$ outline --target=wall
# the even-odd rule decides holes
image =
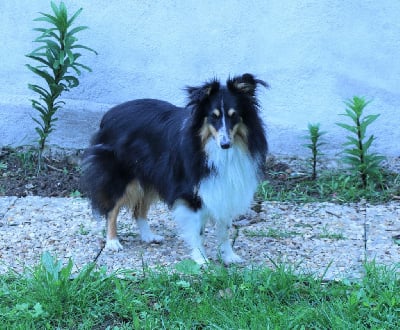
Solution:
[[[328,131],[324,152],[333,155],[338,154],[346,134],[334,124],[345,119],[337,114],[344,112],[343,100],[358,95],[374,100],[366,111],[382,114],[369,131],[378,137],[374,145],[378,151],[388,156],[400,156],[400,108],[400,1],[390,0],[321,1],[317,0],[293,1],[210,1],[132,1],[69,1],[65,1],[71,13],[81,7],[85,8],[76,23],[80,25],[88,25],[90,29],[80,33],[80,42],[97,50],[100,55],[84,54],[81,61],[93,68],[93,73],[83,73],[79,87],[64,96],[67,105],[59,114],[58,130],[51,135],[51,144],[69,147],[85,147],[102,114],[109,106],[131,99],[146,97],[160,98],[182,106],[185,102],[184,86],[198,84],[215,76],[225,79],[230,75],[251,72],[270,83],[271,90],[260,89],[259,94],[268,131],[271,152],[279,154],[304,155],[309,151],[302,146],[307,124],[320,122],[323,130]],[[37,34],[31,29],[42,24],[33,21],[39,11],[49,12],[49,2],[41,0],[24,0],[12,1],[0,0],[0,37],[2,41],[0,56],[0,144],[30,144],[35,138],[34,125],[29,116],[34,114],[31,109],[29,99],[32,95],[27,88],[27,83],[36,81],[34,76],[23,66],[30,61],[24,56],[36,46],[31,42]]]

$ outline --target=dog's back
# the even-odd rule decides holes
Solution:
[[[188,110],[176,107],[169,103],[157,100],[144,99],[132,101],[116,106],[106,113],[101,122],[99,131],[92,137],[92,145],[85,153],[83,163],[82,188],[89,196],[95,209],[105,216],[125,193],[126,188],[132,181],[137,180],[146,186],[151,186],[155,182],[165,181],[165,176],[173,175],[168,165],[173,157],[178,163],[180,138],[179,131],[183,121],[187,116]],[[168,187],[164,187],[160,192],[163,198],[168,199]]]

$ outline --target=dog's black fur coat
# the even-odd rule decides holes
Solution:
[[[91,145],[84,154],[82,180],[82,189],[90,198],[93,208],[104,215],[108,214],[123,195],[128,184],[134,180],[138,180],[145,191],[149,189],[156,191],[161,199],[171,206],[178,200],[183,200],[194,210],[201,208],[201,201],[196,192],[200,182],[214,170],[207,165],[207,157],[204,151],[204,144],[200,136],[200,130],[215,105],[222,99],[228,107],[236,109],[247,130],[247,149],[257,166],[259,174],[263,173],[263,168],[268,147],[263,126],[259,114],[255,91],[257,84],[268,85],[249,74],[229,79],[225,88],[217,80],[213,80],[200,87],[188,87],[189,101],[185,108],[177,107],[169,103],[154,99],[144,99],[127,102],[117,106],[108,111],[102,119],[99,130],[92,138]]]

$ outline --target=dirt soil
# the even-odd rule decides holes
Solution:
[[[40,172],[38,172],[37,159],[37,153],[31,149],[21,148],[13,149],[8,147],[0,148],[0,196],[15,196],[19,197],[32,196],[61,197],[67,197],[79,195],[79,186],[80,170],[78,165],[81,152],[80,151],[67,155],[56,155],[46,154],[43,158],[43,164]]]
[[[60,152],[47,153],[43,158],[43,162],[40,172],[38,172],[37,152],[31,148],[17,147],[19,148],[0,147],[0,196],[15,196],[19,197],[32,196],[57,197],[75,197],[82,196],[79,186],[80,174],[80,169],[79,165],[83,151],[79,150]],[[278,161],[273,157],[269,157],[267,163],[267,172],[266,177],[272,185],[281,186],[287,185],[288,177],[293,170],[287,163]]]

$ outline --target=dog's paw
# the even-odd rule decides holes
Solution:
[[[209,261],[205,254],[205,251],[203,250],[194,250],[191,255],[191,259],[195,261],[198,265],[202,266],[207,264]]]
[[[164,237],[163,236],[152,233],[147,233],[146,235],[142,235],[141,238],[142,241],[146,243],[156,243],[158,244],[163,242],[164,241]]]
[[[231,253],[229,253],[222,256],[222,259],[225,265],[236,264],[245,262],[244,261],[244,259],[243,259],[238,255],[233,252]]]
[[[116,239],[111,239],[107,240],[107,241],[105,245],[105,250],[114,251],[119,251],[123,249],[123,247],[119,241],[118,238],[114,238]]]

